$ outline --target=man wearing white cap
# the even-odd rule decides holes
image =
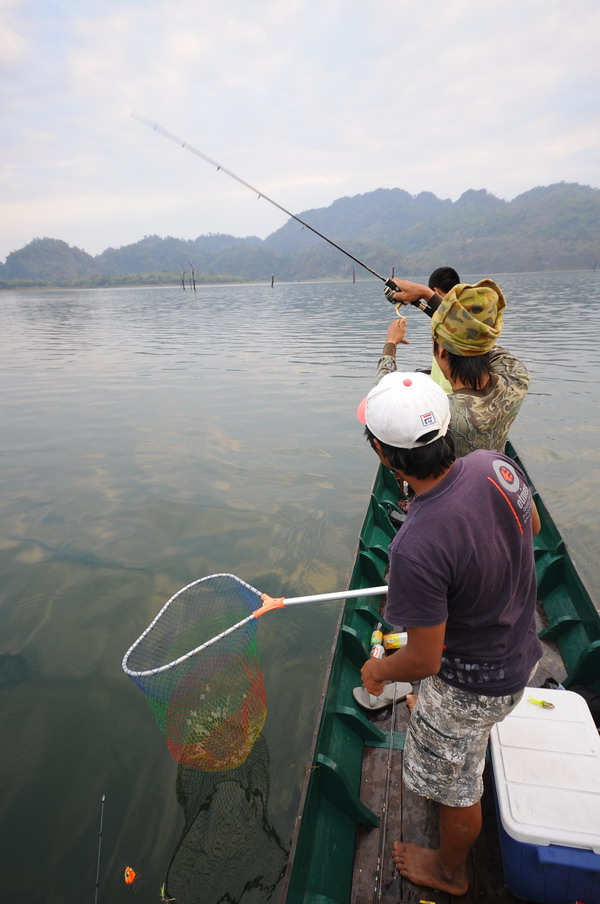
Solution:
[[[415,493],[406,521],[391,543],[386,619],[408,631],[408,644],[383,660],[369,659],[362,668],[362,680],[369,694],[381,694],[386,681],[422,681],[408,728],[404,758],[403,779],[411,790],[440,804],[440,847],[434,851],[412,843],[394,842],[393,858],[398,871],[411,881],[459,896],[467,891],[466,859],[481,829],[482,776],[489,731],[515,707],[542,652],[535,628],[536,581],[532,537],[540,523],[525,476],[510,459],[495,451],[480,450],[455,460],[448,397],[425,373],[393,373],[386,375],[360,404],[358,414],[368,439],[384,466],[395,472],[398,481],[406,481]]]

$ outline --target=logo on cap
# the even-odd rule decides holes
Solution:
[[[435,416],[432,411],[430,411],[423,414],[421,414],[420,418],[423,426],[433,426],[436,424],[436,420]]]

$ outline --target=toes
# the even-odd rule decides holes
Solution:
[[[399,871],[404,868],[405,860],[405,845],[398,842],[394,842],[392,852],[392,859],[396,867]]]

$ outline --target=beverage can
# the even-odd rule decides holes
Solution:
[[[390,633],[383,636],[382,642],[385,650],[393,649],[397,649],[407,644],[407,632],[398,632],[396,633]]]
[[[380,659],[384,658],[385,652],[383,645],[379,644],[373,644],[370,651],[370,657]]]

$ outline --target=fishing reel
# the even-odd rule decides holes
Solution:
[[[400,291],[391,278],[385,281],[384,294],[389,302],[392,304],[397,304],[396,300],[392,298],[392,295]]]
[[[391,278],[385,281],[384,295],[390,303],[395,305],[396,312],[400,317],[400,311],[405,305],[392,297],[395,293],[402,294],[402,290],[395,284]],[[410,302],[410,304],[419,308],[426,313],[429,317],[433,316],[434,310],[424,299],[420,298]]]

